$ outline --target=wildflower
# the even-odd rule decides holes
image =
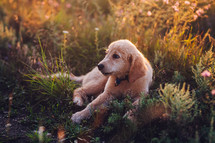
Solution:
[[[66,9],[67,7],[68,9],[71,8],[71,4],[69,3],[67,3],[66,5]]]
[[[38,66],[42,67],[43,64],[39,61],[37,63]]]
[[[139,11],[140,14],[143,12],[141,8]]]
[[[7,128],[13,126],[9,123],[8,123],[4,126]]]
[[[174,6],[171,7],[177,12],[179,12],[179,11],[178,7],[174,5]]]
[[[40,126],[39,129],[38,133],[39,137],[39,142],[43,142],[43,132],[45,131],[45,127],[44,126]]]
[[[204,6],[204,9],[207,10],[211,7],[211,4]]]
[[[179,6],[179,2],[177,1],[175,4],[176,8],[177,7]]]
[[[190,5],[190,2],[188,1],[183,2],[187,5]]]
[[[45,15],[45,19],[49,19],[51,17],[49,15]]]
[[[97,27],[96,26],[95,31],[99,31],[99,28]]]
[[[204,14],[204,10],[200,8],[196,11],[196,13],[199,17],[200,16],[203,14]]]
[[[208,70],[204,70],[201,74],[201,76],[206,77],[210,77],[211,75],[211,74]]]
[[[215,90],[214,88],[211,92],[212,95],[215,95]]]
[[[39,129],[38,134],[40,134],[44,132],[45,131],[45,127],[44,126],[40,126]]]
[[[163,0],[164,3],[169,4],[169,0]]]
[[[56,9],[59,5],[59,3],[58,2],[54,2],[53,5]]]
[[[194,20],[195,20],[199,17],[197,15],[194,15]]]
[[[151,16],[152,15],[151,11],[148,11],[147,14],[147,16]]]
[[[42,1],[41,5],[45,5],[47,3],[43,2]]]
[[[64,34],[68,34],[69,32],[64,30],[63,32]]]
[[[11,49],[12,47],[12,45],[10,44],[8,44],[8,48]]]
[[[51,133],[47,133],[46,135],[47,137],[51,137],[53,135]]]
[[[194,7],[196,7],[198,5],[195,3],[190,4]]]
[[[118,10],[116,14],[118,15],[116,16],[121,16],[123,14],[123,10],[121,9],[119,10]]]
[[[190,7],[193,11],[196,7],[198,5],[196,3],[192,3]]]

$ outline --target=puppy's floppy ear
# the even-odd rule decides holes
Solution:
[[[145,70],[146,72],[147,68],[144,61],[143,57],[140,55],[131,55],[129,59],[129,60],[131,64],[130,70],[129,73],[129,82],[133,82],[137,80],[139,78],[144,76],[145,74]]]

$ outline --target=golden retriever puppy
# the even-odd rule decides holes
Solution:
[[[71,80],[74,80],[78,82],[82,83],[82,86],[74,91],[73,102],[80,106],[82,106],[87,97],[88,96],[93,95],[97,97],[94,100],[86,106],[86,108],[81,111],[74,113],[71,118],[74,123],[80,123],[83,119],[87,119],[91,116],[93,112],[103,106],[107,106],[110,101],[120,97],[129,95],[134,101],[134,105],[138,105],[140,96],[141,93],[145,93],[146,96],[149,89],[149,87],[152,81],[153,70],[149,62],[137,48],[130,41],[126,40],[119,40],[110,44],[108,48],[107,53],[104,59],[99,63],[97,67],[90,72],[83,76],[77,77],[73,75],[70,75]],[[131,110],[125,114],[128,118],[132,119],[132,115]]]

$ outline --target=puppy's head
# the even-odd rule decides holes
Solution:
[[[105,75],[113,75],[119,78],[124,77],[127,75],[128,75],[129,79],[130,82],[134,82],[137,79],[145,74],[145,65],[144,63],[142,54],[138,51],[134,44],[127,40],[119,40],[110,44],[108,48],[107,53],[105,57],[98,65],[98,69]]]

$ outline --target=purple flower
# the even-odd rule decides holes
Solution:
[[[12,45],[10,44],[8,44],[8,48],[11,49],[12,47]]]
[[[7,60],[9,59],[7,55],[5,58],[4,56],[4,60],[7,61],[9,61]]]
[[[42,63],[38,61],[37,64],[38,66],[42,66]]]

